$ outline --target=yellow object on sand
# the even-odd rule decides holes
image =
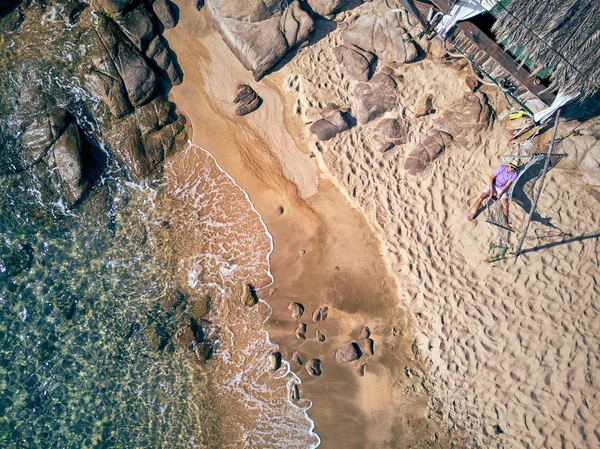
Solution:
[[[509,114],[508,117],[510,120],[514,120],[523,117],[523,116],[525,112],[524,110],[521,110],[515,113]]]

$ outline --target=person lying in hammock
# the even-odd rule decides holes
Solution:
[[[509,187],[518,178],[519,161],[514,159],[507,165],[500,165],[489,178],[489,183],[477,199],[468,220],[474,220],[481,205],[484,200],[489,197],[492,199],[500,199],[502,205],[502,209],[506,226],[512,229],[512,225],[508,221],[509,202],[508,191]]]

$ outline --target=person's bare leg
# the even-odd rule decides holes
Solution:
[[[504,218],[505,225],[510,228],[513,229],[512,225],[509,222],[508,216],[509,210],[509,203],[507,198],[502,198],[501,201]]]
[[[473,220],[483,201],[485,199],[488,197],[488,193],[483,192],[477,199],[475,204],[472,209],[472,213],[470,214],[468,218],[469,220]]]

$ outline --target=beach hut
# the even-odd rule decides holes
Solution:
[[[556,109],[578,97],[587,97],[595,93],[600,83],[600,1],[596,0],[500,0],[399,0],[409,12],[444,39],[447,48],[466,58],[488,81],[495,84],[520,107],[535,117],[536,123],[541,123],[554,114]]]

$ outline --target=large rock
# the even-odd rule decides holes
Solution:
[[[247,70],[252,71],[255,79],[259,79],[282,59],[288,51],[306,42],[314,30],[314,21],[304,9],[299,1],[293,1],[288,4],[279,0],[249,0],[242,2],[234,0],[213,0],[207,4],[211,20],[215,27],[221,34],[225,42]]]
[[[176,7],[168,0],[155,0],[152,5],[153,10],[155,14],[162,24],[168,29],[172,28],[176,26],[178,20]]]
[[[311,8],[314,12],[323,16],[327,16],[338,13],[345,7],[350,5],[354,3],[353,0],[307,0],[307,2]]]
[[[479,92],[466,94],[461,100],[451,105],[448,109],[443,111],[440,118],[435,120],[435,126],[438,130],[451,135],[457,141],[465,147],[469,148],[473,143],[473,138],[483,130],[488,128],[493,123],[492,112],[485,94]]]
[[[330,140],[338,134],[350,128],[351,127],[341,111],[337,111],[327,117],[316,121],[310,127],[310,131],[315,134],[322,141]]]
[[[448,134],[438,131],[432,131],[432,133],[422,138],[420,142],[416,146],[407,156],[404,163],[404,168],[412,175],[416,175],[422,173],[445,149],[452,142],[452,137]]]
[[[166,78],[170,81],[172,85],[179,85],[182,81],[182,74],[180,69],[175,62],[173,57],[164,38],[160,35],[156,35],[149,44],[146,51],[146,56],[154,61],[159,70],[163,72]]]
[[[254,289],[250,284],[246,284],[243,286],[242,293],[242,303],[247,307],[251,307],[255,305],[258,301],[258,298]]]
[[[374,14],[364,15],[360,17],[346,30],[341,33],[342,40],[345,46],[355,46],[372,53],[376,54],[378,58],[388,63],[397,62],[401,63],[413,61],[418,55],[417,49],[412,40],[410,35],[400,25],[400,16],[394,12],[389,11],[380,17]]]
[[[139,51],[135,46],[111,19],[99,13],[96,31],[105,51],[100,51],[92,56],[92,60],[99,71],[108,74],[113,71],[110,67],[114,66],[123,82],[130,102],[135,107],[145,104],[152,99],[158,84],[158,78]]]
[[[349,46],[344,46],[336,47],[333,51],[336,60],[342,67],[345,73],[351,78],[358,81],[365,82],[371,78],[375,61],[375,55],[354,45]]]
[[[83,153],[84,149],[79,129],[76,123],[72,122],[58,139],[49,154],[48,161],[48,165],[52,168],[56,168],[57,173],[61,183],[67,204],[72,205],[79,201],[87,189],[91,186],[91,182],[86,175],[83,158]]]
[[[406,143],[409,129],[409,125],[408,122],[399,120],[394,118],[384,118],[378,122],[375,128],[375,133],[379,136],[391,142],[396,145],[400,145]]]
[[[340,363],[348,363],[355,360],[358,360],[362,355],[360,348],[357,343],[352,342],[338,349],[335,354],[335,359]]]
[[[128,12],[124,15],[116,20],[121,29],[127,36],[140,52],[144,52],[148,46],[149,42],[153,39],[155,32],[154,26],[151,15],[143,5],[141,5],[136,8]]]
[[[116,118],[121,118],[129,113],[133,109],[127,96],[127,92],[125,86],[114,65],[106,61],[101,69],[92,68],[84,77],[87,88],[97,94],[103,102],[108,107],[111,114]]]
[[[365,124],[382,115],[386,112],[394,109],[399,106],[399,94],[397,81],[390,71],[385,70],[377,74],[367,83],[361,83],[357,85],[354,92],[355,96],[355,109],[358,120],[361,124]]]

